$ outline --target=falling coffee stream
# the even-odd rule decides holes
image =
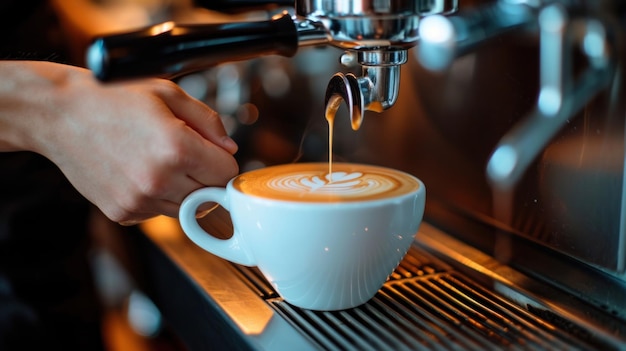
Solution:
[[[327,110],[326,112],[326,116],[325,116],[328,123],[328,133],[329,153],[328,158],[329,168],[328,172],[329,176],[329,182],[332,182],[332,164],[333,142],[334,122],[335,114],[336,110],[331,113]]]
[[[334,125],[336,113],[340,106],[343,99],[343,97],[337,94],[330,97],[326,104],[325,113],[325,117],[328,123],[329,155],[329,182],[332,182],[333,144],[334,129]],[[351,115],[351,125],[353,130],[357,131],[360,127],[362,121],[362,117],[360,111],[353,111],[353,109],[350,109]]]
[[[335,120],[336,113],[342,101],[341,97],[334,95],[328,100],[327,105],[325,109],[325,117],[328,123],[328,144],[329,148],[328,161],[329,166],[328,173],[328,177],[329,182],[332,182],[332,167],[333,157],[332,159],[333,151],[334,120]]]

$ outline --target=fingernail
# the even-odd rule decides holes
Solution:
[[[118,222],[120,225],[125,226],[132,226],[141,223],[141,221],[139,220],[127,220],[129,221],[124,221]]]
[[[231,138],[228,136],[226,136],[222,138],[222,143],[223,147],[233,154],[238,150],[238,146],[236,142]]]

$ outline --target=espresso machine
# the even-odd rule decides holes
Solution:
[[[410,252],[374,298],[362,307],[344,311],[325,312],[300,310],[283,301],[256,270],[223,261],[192,246],[175,225],[151,224],[140,227],[141,234],[128,240],[140,262],[142,279],[149,294],[191,349],[203,349],[208,345],[242,349],[279,349],[380,350],[447,349],[626,350],[626,212],[624,50],[626,27],[626,4],[618,0],[467,0],[346,1],[300,0],[283,3],[223,1],[198,4],[227,11],[263,4],[267,19],[211,24],[158,23],[147,28],[97,37],[87,49],[87,65],[102,82],[145,76],[180,78],[200,71],[206,77],[226,66],[241,71],[243,96],[258,108],[258,122],[231,129],[240,146],[241,161],[256,165],[326,159],[324,113],[337,113],[336,159],[384,165],[410,172],[424,181],[428,190],[425,218]],[[263,72],[278,67],[291,74],[291,89],[278,99],[260,88]],[[202,220],[213,232],[229,234],[228,218],[217,210]],[[351,123],[339,123],[345,114]]]

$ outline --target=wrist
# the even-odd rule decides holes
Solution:
[[[0,61],[0,74],[3,78],[0,82],[0,151],[31,151],[46,155],[51,139],[55,137],[59,126],[63,108],[59,103],[63,91],[63,87],[68,79],[67,69],[65,65],[47,62],[33,61]]]

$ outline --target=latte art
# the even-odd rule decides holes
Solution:
[[[367,176],[360,172],[347,173],[345,172],[334,172],[331,174],[327,174],[323,176],[307,174],[291,174],[283,176],[278,176],[270,181],[267,185],[271,188],[278,191],[314,192],[320,194],[326,193],[344,196],[357,195],[365,193],[373,194],[387,191],[395,186],[395,183],[386,178]]]
[[[237,178],[233,185],[237,189],[247,194],[276,199],[285,200],[320,202],[354,201],[371,200],[396,196],[408,193],[418,188],[418,182],[411,176],[405,173],[381,167],[366,165],[339,163],[333,165],[334,172],[329,175],[327,163],[304,163],[269,167],[249,172]]]

